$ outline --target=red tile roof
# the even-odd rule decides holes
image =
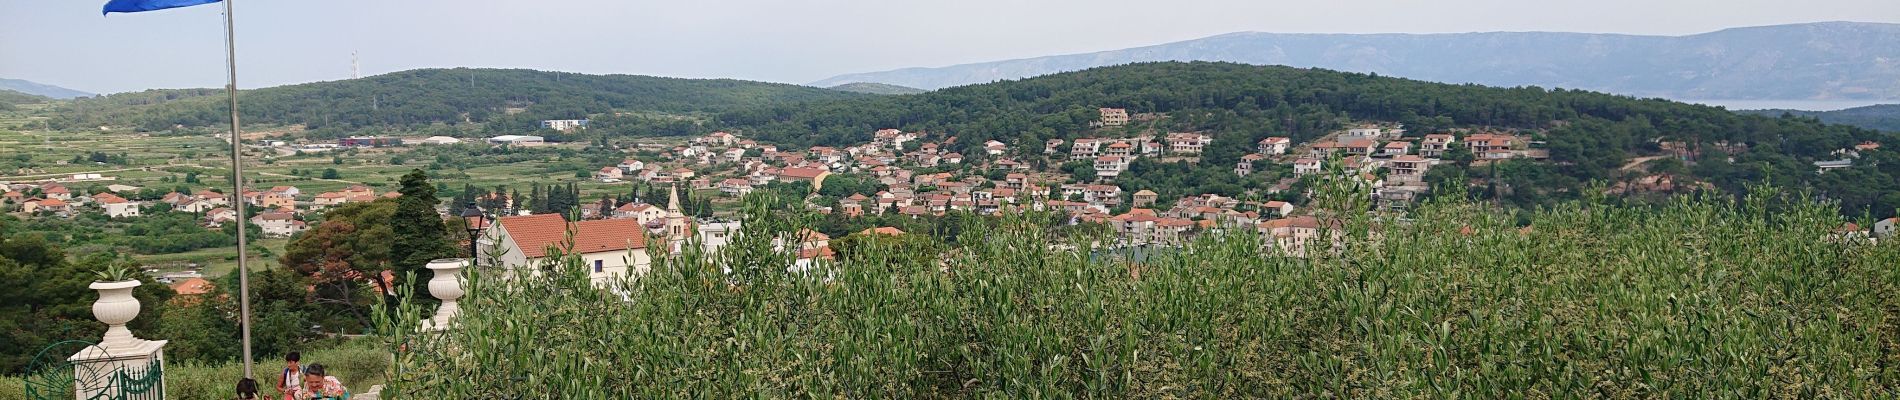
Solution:
[[[868,228],[857,233],[866,235],[877,234],[895,236],[902,235],[906,232],[894,227],[877,227],[875,228]]]
[[[636,220],[628,219],[585,220],[571,225],[574,231],[572,252],[580,254],[646,248],[646,230]],[[559,214],[537,214],[538,215],[502,217],[498,222],[520,249],[526,258],[546,257],[549,246],[562,247],[570,225]]]
[[[826,172],[826,171],[814,168],[786,168],[781,171],[780,176],[787,178],[792,178],[808,180],[814,179],[818,176]]]
[[[213,286],[211,282],[203,278],[190,278],[174,284],[170,287],[179,295],[196,295],[208,293]]]

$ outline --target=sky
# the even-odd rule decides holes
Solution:
[[[1243,31],[1290,33],[1438,33],[1496,31],[1544,31],[1684,35],[1737,27],[1824,21],[1900,22],[1900,0],[1399,0],[1231,1],[1193,0],[1135,1],[972,0],[950,1],[869,0],[695,0],[673,1],[625,0],[236,0],[239,88],[249,88],[350,78],[352,52],[357,52],[363,76],[428,67],[491,67],[806,83],[845,73],[937,66],[1137,47]],[[0,0],[0,78],[24,79],[102,94],[157,88],[222,87],[226,79],[220,4],[143,13],[99,15],[105,0]]]

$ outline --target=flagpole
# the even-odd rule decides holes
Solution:
[[[244,190],[241,156],[242,149],[238,113],[234,35],[233,0],[221,0],[224,6],[225,28],[225,45],[227,53],[228,90],[230,106],[230,120],[231,162],[235,204],[238,228],[236,234],[238,250],[237,267],[239,278],[240,319],[241,323],[243,370],[245,379],[254,379],[251,337],[251,319],[248,277],[248,254],[246,206],[243,202]]]

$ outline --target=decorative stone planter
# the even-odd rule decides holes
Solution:
[[[94,282],[88,287],[98,292],[100,298],[91,306],[95,318],[109,326],[102,340],[97,346],[90,346],[67,358],[75,365],[74,374],[75,382],[108,382],[130,376],[134,379],[149,379],[157,381],[158,397],[163,398],[163,369],[165,340],[144,340],[136,337],[124,326],[140,314],[142,305],[133,295],[133,290],[143,283],[136,280],[113,282]],[[76,389],[79,398],[97,398],[124,395],[134,388],[114,386],[97,386]]]
[[[137,317],[141,313],[142,304],[133,295],[132,291],[143,283],[135,280],[114,282],[94,282],[88,287],[98,292],[99,297],[91,307],[95,318],[109,326],[100,346],[108,349],[136,347],[145,342],[135,337],[124,325]]]
[[[462,284],[461,271],[469,265],[470,259],[453,258],[433,260],[425,266],[433,272],[433,276],[428,284],[430,294],[441,302],[435,316],[422,322],[421,329],[425,331],[439,331],[449,329],[453,324],[453,319],[459,312],[458,300],[466,294]]]

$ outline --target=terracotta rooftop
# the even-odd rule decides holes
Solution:
[[[208,293],[213,287],[212,283],[204,278],[189,278],[171,285],[171,288],[179,295],[198,295]]]
[[[583,221],[572,224],[574,231],[572,253],[592,253],[646,248],[646,230],[634,219],[608,219]],[[497,222],[510,236],[526,257],[537,258],[546,256],[548,247],[562,247],[570,225],[558,214],[537,214],[538,215],[502,217]]]

